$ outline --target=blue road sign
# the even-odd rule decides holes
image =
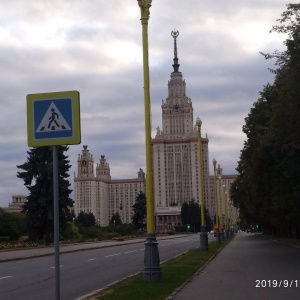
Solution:
[[[27,95],[28,129],[28,146],[37,146],[77,144],[80,144],[80,126],[79,93],[75,91],[68,92],[61,92],[42,94],[35,94]]]

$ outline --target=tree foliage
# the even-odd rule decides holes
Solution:
[[[192,229],[194,232],[202,230],[201,229],[201,210],[198,203],[196,203],[194,199],[189,202],[184,202],[181,207],[181,220],[183,225],[185,226],[190,225]],[[212,222],[208,212],[206,208],[205,209],[205,223],[207,231],[209,231],[212,227]]]
[[[138,229],[142,229],[145,227],[146,209],[146,196],[141,190],[140,193],[137,195],[135,203],[133,206],[133,211],[132,222],[135,228]]]
[[[109,225],[117,226],[122,225],[122,222],[119,214],[118,212],[114,214],[113,214],[109,222]]]
[[[16,167],[24,171],[17,172],[17,177],[23,179],[25,187],[29,190],[29,194],[23,210],[26,214],[26,219],[29,237],[29,239],[35,242],[45,237],[46,244],[49,244],[52,236],[53,236],[53,224],[54,220],[53,205],[53,167],[52,148],[48,147],[40,147],[36,148],[33,148],[28,151],[27,161],[23,164]],[[73,192],[69,189],[70,184],[67,179],[69,176],[68,172],[70,168],[68,157],[63,153],[68,150],[68,146],[57,146],[58,164],[58,174],[59,214],[59,223],[61,231],[65,229],[69,212],[69,208],[73,206],[73,202],[70,198],[70,193]]]
[[[64,231],[62,236],[64,240],[79,241],[81,241],[83,237],[82,238],[82,234],[79,232],[79,228],[76,225],[71,222],[67,222],[67,225],[65,230]]]
[[[271,71],[275,74],[274,84],[266,84],[259,98],[254,104],[245,120],[243,131],[246,135],[247,139],[242,150],[237,169],[239,178],[233,183],[231,190],[231,197],[240,211],[241,220],[249,224],[261,224],[265,232],[300,237],[300,182],[297,175],[300,167],[300,120],[299,116],[300,104],[300,4],[288,4],[287,9],[279,20],[280,25],[273,26],[271,32],[285,33],[288,37],[285,41],[286,50],[280,53],[276,49],[273,54],[263,54],[266,59],[276,58],[276,69]]]
[[[79,226],[79,224],[85,227],[88,227],[95,226],[96,222],[95,216],[94,216],[92,212],[87,213],[82,211],[77,215],[76,222]]]
[[[16,241],[21,236],[26,234],[25,214],[18,212],[6,212],[2,209],[0,207],[0,237],[7,237],[8,240],[12,241]]]

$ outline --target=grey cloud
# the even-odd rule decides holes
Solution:
[[[5,174],[0,180],[0,206],[7,205],[12,194],[26,192],[22,181],[16,178],[16,165],[25,162],[27,154],[26,103],[26,94],[76,89],[80,92],[81,106],[82,144],[71,146],[68,154],[72,165],[70,182],[76,169],[76,162],[83,145],[87,144],[96,162],[103,153],[110,164],[113,178],[134,178],[139,167],[145,168],[143,76],[142,53],[142,35],[139,9],[136,1],[65,1],[54,0],[50,2],[12,0],[0,4],[0,120],[1,134],[0,165]],[[245,137],[241,130],[246,116],[264,85],[273,80],[272,74],[266,69],[274,65],[259,55],[257,51],[272,53],[274,49],[282,49],[282,44],[277,37],[262,44],[262,49],[250,52],[231,30],[250,22],[268,24],[270,30],[285,8],[286,2],[282,0],[248,0],[235,2],[229,1],[169,0],[159,1],[153,0],[149,24],[149,52],[152,123],[153,135],[157,126],[161,126],[161,100],[168,96],[168,84],[173,62],[173,40],[169,32],[175,27],[179,30],[178,49],[180,68],[187,85],[187,96],[192,99],[195,118],[199,115],[203,121],[203,132],[208,132],[209,140],[210,158],[216,158],[227,174],[234,172]],[[36,29],[42,29],[44,34],[39,35],[43,42],[30,35]],[[51,40],[45,39],[49,27],[51,31]],[[247,39],[256,39],[252,36]]]

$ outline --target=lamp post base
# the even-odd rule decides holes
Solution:
[[[217,243],[221,243],[220,232],[218,231],[216,231],[216,241]]]
[[[161,280],[161,274],[160,261],[158,249],[158,244],[156,240],[156,238],[154,234],[147,234],[145,244],[144,266],[143,273],[143,279],[150,282],[159,281]]]
[[[222,228],[220,235],[221,242],[223,239],[224,241],[224,231]]]
[[[206,230],[206,226],[205,225],[203,226],[202,224],[201,228],[200,237],[200,250],[203,251],[207,251],[208,249],[208,235]]]

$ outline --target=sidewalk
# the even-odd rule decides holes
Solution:
[[[182,300],[200,299],[203,300],[249,300],[271,299],[274,300],[280,299],[293,300],[300,299],[300,249],[295,247],[272,240],[260,235],[242,233],[237,235],[224,249],[189,282],[184,285],[177,293],[167,299]]]

